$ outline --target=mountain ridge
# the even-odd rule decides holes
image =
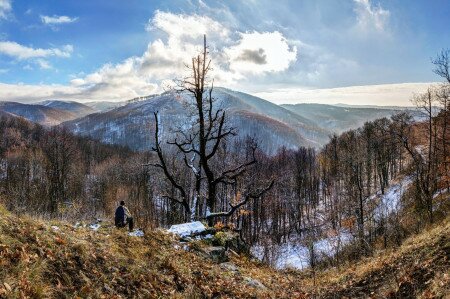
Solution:
[[[188,114],[189,106],[192,100],[188,94],[182,94],[174,92],[166,92],[162,94],[146,97],[142,100],[130,102],[123,106],[101,113],[92,114],[76,120],[66,122],[61,125],[76,133],[89,136],[108,143],[116,143],[128,146],[136,150],[145,150],[150,148],[153,140],[151,138],[154,127],[153,112],[159,111],[162,123],[162,132],[169,138],[169,127],[185,126],[192,120]],[[265,152],[273,154],[282,146],[294,149],[300,145],[318,147],[327,141],[330,132],[323,129],[310,120],[302,117],[268,101],[242,93],[233,91],[223,88],[214,88],[213,95],[216,100],[216,107],[224,109],[229,119],[229,124],[237,128],[240,133],[239,137],[244,138],[248,135],[257,139]]]

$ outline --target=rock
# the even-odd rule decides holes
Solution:
[[[194,221],[196,222],[192,222],[175,225],[172,225],[168,231],[175,234],[179,235],[181,237],[186,237],[193,234],[198,233],[204,232],[207,228],[199,221]]]
[[[265,290],[267,289],[259,280],[248,277],[244,277],[244,280],[247,285],[253,287],[257,289]]]
[[[217,263],[221,263],[226,262],[228,261],[228,257],[226,254],[226,250],[224,247],[218,246],[212,246],[208,247],[202,248],[200,252],[208,258]]]
[[[239,268],[234,264],[230,262],[225,262],[220,264],[220,268],[227,271],[235,273],[239,273]]]
[[[248,254],[249,252],[249,248],[240,237],[239,234],[231,231],[220,231],[215,234],[213,239],[212,241],[214,245],[222,246],[226,248],[227,249],[231,249],[236,252],[239,253],[244,253]]]

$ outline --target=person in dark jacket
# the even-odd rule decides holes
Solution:
[[[126,206],[124,201],[120,201],[120,206],[116,209],[115,214],[115,224],[117,228],[121,228],[126,226],[127,224],[130,232],[133,230],[134,226],[133,219],[130,212]]]

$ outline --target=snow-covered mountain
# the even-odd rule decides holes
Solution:
[[[126,105],[106,112],[92,114],[85,117],[64,123],[65,126],[74,132],[83,135],[87,135],[105,142],[125,145],[137,150],[145,150],[150,148],[153,143],[154,122],[153,111],[159,111],[161,117],[162,133],[166,138],[171,134],[171,130],[181,126],[185,128],[189,120],[189,96],[167,92],[163,94],[151,96],[139,101],[131,102]],[[247,94],[223,88],[215,88],[212,96],[216,99],[215,105],[226,110],[230,125],[237,128],[240,139],[249,136],[256,137],[261,148],[266,152],[272,154],[276,152],[281,145],[290,148],[296,148],[301,145],[318,147],[327,141],[330,132],[319,127],[312,121],[275,104]]]

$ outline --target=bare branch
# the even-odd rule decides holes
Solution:
[[[230,203],[230,208],[229,210],[225,212],[221,212],[211,213],[205,217],[207,218],[205,219],[210,219],[218,217],[227,217],[231,216],[234,212],[247,203],[252,199],[259,199],[267,192],[272,188],[274,184],[274,180],[272,180],[270,184],[263,189],[259,191],[249,193],[245,195],[243,200],[238,203],[234,205]]]
[[[186,193],[183,187],[177,182],[175,178],[170,172],[168,168],[165,160],[163,154],[160,144],[159,135],[159,129],[158,112],[154,112],[155,124],[155,145],[156,146],[151,149],[156,152],[161,163],[157,164],[151,164],[149,165],[154,166],[162,169],[166,177],[170,182],[174,188],[175,188],[180,192],[182,199],[182,203],[186,204],[187,200]]]

